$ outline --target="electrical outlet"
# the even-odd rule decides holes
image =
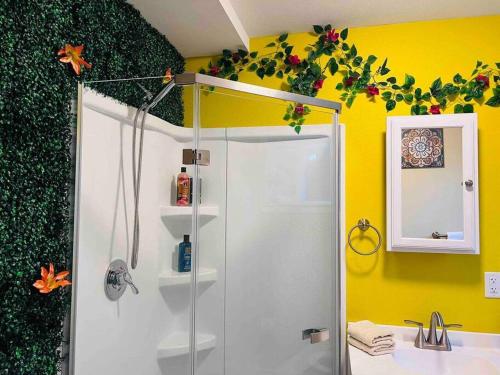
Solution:
[[[485,272],[485,297],[488,298],[500,298],[500,272]]]

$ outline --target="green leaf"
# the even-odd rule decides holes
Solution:
[[[354,44],[353,44],[351,48],[350,47],[350,52],[349,52],[352,57],[356,57],[357,55],[357,50]]]
[[[250,57],[252,58],[256,58],[258,54],[258,52],[256,51],[254,51],[250,53]]]
[[[350,49],[347,43],[342,43],[342,46],[341,47],[343,51],[348,51]]]
[[[388,80],[387,81],[390,83],[395,84],[396,82],[396,77],[390,77],[386,79]]]
[[[441,89],[442,85],[442,81],[441,78],[437,78],[432,84],[430,88],[431,90],[431,92],[435,92]]]
[[[418,115],[426,115],[427,113],[428,107],[424,105],[419,107],[419,111]]]
[[[278,39],[280,43],[281,42],[284,42],[288,37],[288,33],[283,33],[285,34],[281,34]]]
[[[386,67],[387,62],[387,58],[386,58],[381,66],[380,65],[379,71],[382,76],[383,76],[389,73],[390,71],[390,69]]]
[[[492,96],[492,97],[488,99],[485,103],[487,105],[492,107],[496,107],[500,106],[500,96]]]
[[[283,71],[279,70],[276,74],[276,77],[281,79],[284,76]]]
[[[500,69],[500,62],[497,62],[495,63],[497,68]]]
[[[381,96],[384,100],[388,100],[391,99],[392,95],[392,93],[388,91],[384,91],[381,95]]]
[[[346,104],[349,109],[352,105],[355,99],[355,95],[352,95],[348,97],[346,103]]]
[[[257,70],[258,66],[255,62],[253,63],[248,67],[249,71],[253,71]]]
[[[348,35],[348,28],[343,29],[340,33],[340,37],[344,40],[347,39]]]
[[[244,50],[240,49],[238,49],[238,54],[243,58],[245,58],[248,54],[248,52]]]
[[[463,113],[464,109],[462,104],[456,104],[454,107],[454,113]]]
[[[397,102],[400,102],[404,100],[404,96],[401,94],[400,93],[396,94],[396,98],[395,96]]]
[[[274,75],[275,71],[275,67],[270,65],[271,66],[268,66],[265,72],[265,75],[269,76],[269,77],[273,75]]]
[[[329,70],[331,75],[333,76],[338,71],[339,67],[335,58],[330,58],[329,62],[328,63]]]
[[[393,110],[396,106],[396,101],[391,99],[386,102],[386,109],[388,112]]]
[[[320,25],[313,25],[314,32],[317,34],[320,34],[324,32],[324,30],[322,26]]]
[[[372,64],[377,60],[377,57],[373,55],[369,55],[367,59],[367,64],[371,65]]]
[[[362,61],[362,57],[360,56],[358,56],[353,59],[352,64],[355,67],[361,66],[360,65]]]
[[[284,50],[286,55],[290,55],[293,49],[293,46],[287,46]]]
[[[404,100],[409,103],[411,103],[412,102],[414,97],[413,94],[409,93],[409,94],[404,95]]]
[[[257,76],[262,79],[264,78],[265,73],[265,69],[263,67],[259,67],[256,72]]]
[[[284,55],[285,54],[281,51],[277,53],[274,56],[275,59],[283,59]]]
[[[482,62],[481,61],[477,61],[476,64],[476,68],[480,67],[482,64]]]
[[[462,79],[463,79],[461,75],[458,72],[453,78],[454,83],[458,84],[462,83]]]
[[[294,127],[295,132],[298,134],[300,134],[301,130],[301,126],[298,125]]]
[[[406,74],[405,75],[405,81],[404,85],[409,88],[415,83],[415,78],[413,76]]]
[[[335,90],[339,90],[339,91],[343,89],[343,85],[342,83],[338,83],[335,88],[337,89]]]
[[[230,75],[229,79],[233,81],[238,81],[238,74],[234,73]]]
[[[275,47],[276,45],[276,43],[274,42],[272,42],[268,44],[267,43],[266,47]]]
[[[474,111],[473,105],[471,104],[465,104],[463,107],[463,112],[466,113],[473,113]]]
[[[223,52],[223,56],[227,58],[231,58],[232,56],[232,51],[228,49],[223,49],[222,54]]]
[[[324,30],[326,31],[330,31],[332,28],[331,24],[327,24],[326,26],[325,24]]]
[[[424,93],[422,96],[422,100],[426,101],[430,101],[431,97],[431,94],[428,92]]]
[[[290,120],[291,116],[289,113],[286,113],[283,118],[283,120],[288,121]]]

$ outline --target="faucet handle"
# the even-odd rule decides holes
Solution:
[[[417,325],[419,327],[423,327],[423,323],[411,320],[404,320],[404,323],[408,324]]]
[[[414,342],[415,347],[419,348],[423,348],[426,342],[426,341],[423,330],[423,323],[411,320],[404,320],[405,324],[410,324],[418,326],[418,333],[415,339],[415,344]]]
[[[461,324],[453,323],[451,324],[445,324],[444,323],[443,328],[461,328],[464,326]]]

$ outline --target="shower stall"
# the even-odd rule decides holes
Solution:
[[[102,374],[121,375],[339,375],[344,373],[345,351],[345,322],[343,296],[341,127],[338,122],[339,103],[193,73],[184,73],[163,85],[160,77],[84,83],[79,89],[77,145],[77,164],[70,372],[74,375]],[[182,90],[184,117],[183,126],[175,126],[164,119],[156,106],[165,108],[172,90]],[[190,205],[176,206],[176,176],[184,166],[192,180]],[[178,268],[178,246],[185,235],[191,235],[191,272],[181,272]],[[285,114],[294,111],[298,103],[307,108],[306,114],[298,114],[304,123],[298,135]],[[108,91],[129,93],[120,102],[99,93]]]

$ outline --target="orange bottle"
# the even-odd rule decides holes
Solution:
[[[189,204],[190,193],[191,187],[190,178],[186,171],[186,167],[181,167],[181,173],[178,174],[177,179],[177,195],[176,204],[179,206],[188,206]]]

